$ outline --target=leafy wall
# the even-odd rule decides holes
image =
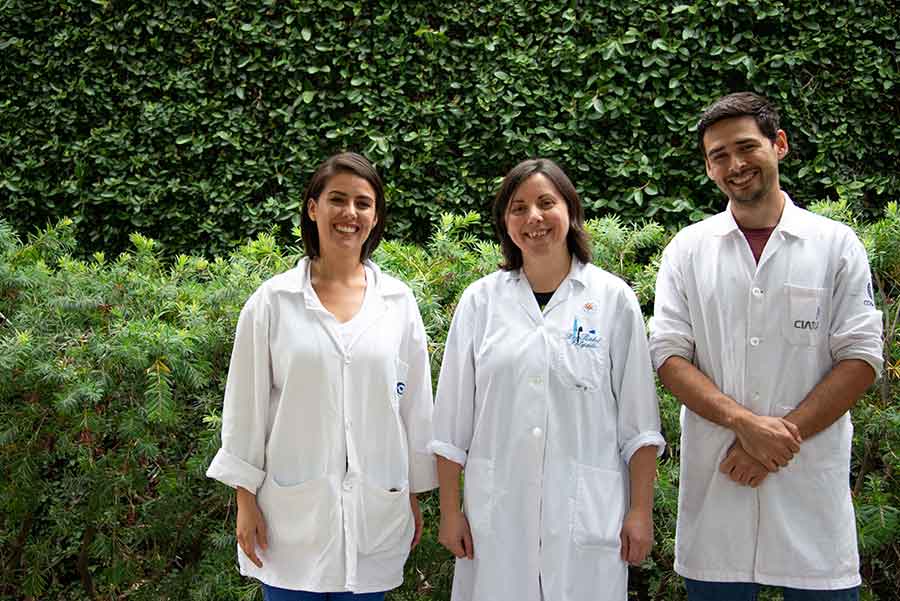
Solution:
[[[167,253],[225,252],[238,241],[279,224],[283,242],[296,222],[301,192],[315,164],[337,149],[356,149],[377,162],[387,181],[391,213],[390,236],[422,243],[443,211],[483,210],[503,173],[522,158],[541,154],[558,160],[575,180],[593,217],[614,213],[627,220],[650,217],[665,225],[683,223],[720,204],[718,193],[705,177],[692,131],[700,109],[716,96],[743,88],[769,94],[782,108],[793,151],[784,165],[785,184],[798,201],[855,194],[872,216],[900,192],[900,121],[897,4],[888,0],[819,1],[729,0],[663,3],[653,0],[528,3],[498,0],[489,3],[381,0],[278,1],[174,0],[165,3],[116,0],[4,0],[0,5],[0,203],[3,215],[23,231],[70,215],[75,221],[83,250],[120,251],[134,230],[160,241]]]

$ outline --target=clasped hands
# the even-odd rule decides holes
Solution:
[[[753,487],[758,487],[768,474],[788,465],[795,453],[799,452],[802,440],[798,426],[783,418],[749,414],[736,421],[733,428],[736,438],[720,465],[720,471],[728,476],[736,483]]]

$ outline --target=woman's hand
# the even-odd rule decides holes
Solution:
[[[411,544],[411,549],[414,549],[419,543],[421,539],[423,528],[423,519],[417,494],[413,493],[410,493],[410,503],[415,525],[414,534]]]
[[[261,550],[267,550],[267,534],[265,520],[257,504],[255,495],[244,488],[238,487],[236,491],[237,495],[237,507],[236,534],[239,545],[246,556],[258,567],[262,568],[262,563],[256,552],[257,545]]]
[[[624,520],[620,535],[621,543],[621,556],[622,560],[632,565],[639,565],[649,554],[653,541],[653,527],[651,510],[632,508],[627,514]]]
[[[465,557],[473,560],[474,554],[471,531],[466,517],[461,510],[442,511],[441,512],[439,535],[438,541],[456,557],[459,558]]]

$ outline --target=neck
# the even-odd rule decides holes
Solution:
[[[738,225],[746,229],[756,229],[771,228],[777,226],[783,211],[785,200],[780,188],[775,187],[773,193],[751,206],[734,202],[730,203],[730,209],[734,218]]]
[[[364,272],[363,264],[360,261],[358,255],[353,256],[349,255],[334,256],[330,255],[321,255],[311,262],[311,276],[319,281],[323,280],[349,282],[358,279]]]
[[[556,290],[570,271],[572,258],[567,251],[557,256],[548,256],[530,259],[523,257],[523,270],[533,290],[539,292],[548,292]]]

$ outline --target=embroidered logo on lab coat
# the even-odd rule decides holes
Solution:
[[[866,291],[866,298],[863,302],[864,306],[875,307],[873,288],[871,280],[869,280],[867,284]]]
[[[597,303],[590,301],[584,303],[583,307],[583,311],[588,314],[596,312],[597,308]]]
[[[600,338],[595,329],[583,323],[576,317],[573,321],[572,329],[565,339],[572,345],[581,348],[595,348],[599,346],[600,342]]]
[[[406,386],[405,382],[399,381],[396,385],[396,392],[398,396],[403,396]]]

